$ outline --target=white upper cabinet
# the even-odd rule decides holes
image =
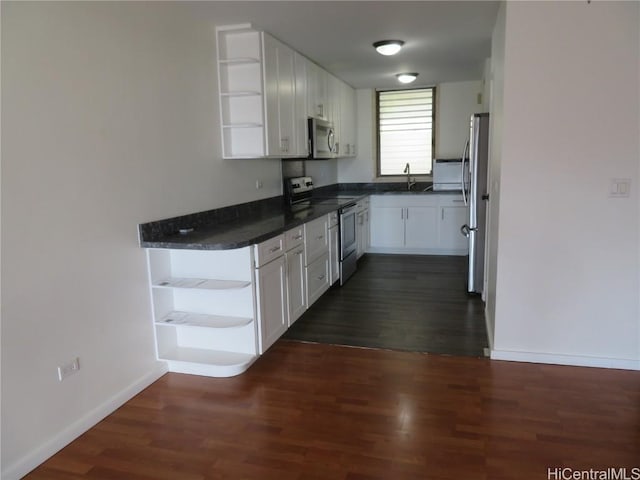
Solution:
[[[267,155],[273,157],[284,157],[297,155],[294,118],[295,112],[295,88],[294,51],[274,38],[267,34],[263,34],[264,44],[264,77],[267,133]]]
[[[307,108],[308,86],[307,70],[308,60],[298,52],[294,52],[295,92],[294,111],[295,139],[293,148],[295,149],[296,157],[306,157],[309,153],[309,143],[307,123]]]
[[[308,156],[308,141],[307,118],[314,117],[331,121],[334,126],[339,157],[355,156],[355,91],[349,86],[300,54],[268,34],[255,29],[249,24],[217,27],[217,45],[223,158],[241,158],[282,157],[301,158]]]
[[[356,97],[355,90],[346,83],[342,83],[340,103],[340,112],[341,116],[340,125],[341,149],[340,156],[347,157],[356,157]]]
[[[307,87],[307,116],[328,120],[328,107],[327,103],[328,97],[328,73],[320,67],[307,59],[306,65]]]
[[[253,158],[265,156],[264,119],[263,108],[262,51],[262,34],[250,28],[250,24],[226,27],[218,27],[217,34],[218,76],[222,137],[222,158]]]
[[[328,93],[327,106],[328,120],[333,124],[335,135],[335,150],[338,157],[344,156],[343,154],[341,128],[341,93],[344,82],[332,75],[328,73]]]

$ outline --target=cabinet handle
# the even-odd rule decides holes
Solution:
[[[299,240],[303,238],[304,237],[300,234],[298,235],[297,235],[294,237],[292,237],[296,240]]]
[[[321,236],[317,236],[316,239],[320,240],[324,238],[324,235],[319,235]]]
[[[324,273],[323,275],[318,276],[317,279],[319,280],[323,280],[325,277]]]
[[[401,211],[401,219],[404,219],[404,210],[406,209],[402,208]]]
[[[275,246],[277,247],[272,247],[269,251],[269,253],[274,253],[282,248],[279,246]]]
[[[318,107],[319,116],[322,117],[324,117],[324,113],[323,104],[319,104]]]
[[[409,219],[409,211],[407,207],[406,210],[406,219]]]
[[[441,219],[444,220],[445,215],[445,211],[443,207],[441,210]]]
[[[301,255],[303,254],[303,250],[302,249],[295,252],[296,255]]]

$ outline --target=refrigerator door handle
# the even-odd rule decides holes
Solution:
[[[469,151],[470,142],[471,141],[467,140],[464,147],[461,164],[462,171],[461,178],[461,188],[464,204],[468,206],[468,198],[466,190],[465,179],[465,166],[467,155],[468,149]]]
[[[471,230],[468,225],[464,224],[460,229],[460,231],[462,235],[468,238]]]

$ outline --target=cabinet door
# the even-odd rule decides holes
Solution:
[[[286,330],[288,325],[286,295],[286,277],[285,258],[282,256],[256,270],[256,288],[258,296],[258,314],[261,334],[260,353],[264,353]]]
[[[356,120],[356,107],[355,90],[343,82],[342,88],[341,105],[341,119],[340,123],[342,143],[342,154],[346,157],[351,157],[355,156],[355,142],[356,128],[355,124]]]
[[[329,250],[328,229],[328,216],[324,216],[305,224],[305,265],[309,265],[324,254],[328,254]]]
[[[468,239],[460,231],[460,227],[467,222],[467,208],[464,206],[441,206],[440,211],[439,248],[449,250],[464,250],[468,249]]]
[[[291,156],[296,153],[294,124],[295,126],[295,85],[294,62],[294,50],[283,44],[278,44],[278,96],[279,118],[280,140],[280,154],[287,156]]]
[[[438,248],[437,213],[438,210],[436,206],[426,206],[424,207],[407,207],[405,210],[405,246],[411,248]]]
[[[294,77],[294,51],[265,33],[264,38],[264,74],[267,136],[267,152],[269,156],[283,156],[294,155],[294,113],[295,84]]]
[[[300,246],[286,253],[287,283],[288,315],[288,326],[292,325],[307,309],[306,296],[306,281],[304,261],[304,247]]]
[[[329,249],[330,259],[330,284],[333,285],[339,278],[339,263],[340,259],[339,244],[339,227],[336,225],[329,229],[330,251]]]
[[[330,278],[329,256],[328,251],[319,258],[305,268],[307,283],[307,304],[309,308],[324,292],[328,290]]]
[[[370,210],[366,209],[364,212],[364,222],[362,235],[363,237],[363,249],[362,254],[366,253],[369,249],[370,245]]]
[[[308,89],[307,102],[307,115],[313,117],[327,119],[327,81],[328,73],[312,62],[307,61],[307,85]]]
[[[356,222],[356,252],[357,258],[360,258],[364,252],[364,220],[365,216],[364,211],[357,213]]]
[[[263,60],[264,70],[265,119],[267,151],[267,155],[277,155],[281,154],[280,135],[280,125],[278,103],[278,50],[277,41],[271,36],[264,34],[263,40],[264,56]]]
[[[371,210],[371,221],[370,223],[371,247],[400,247],[404,246],[405,235],[404,216],[404,207],[373,207]]]
[[[295,102],[294,103],[295,110],[294,119],[294,131],[295,139],[292,146],[292,152],[301,157],[305,157],[309,154],[307,116],[307,98],[308,92],[306,68],[308,62],[303,56],[294,51]]]
[[[335,137],[335,150],[337,157],[344,157],[344,151],[341,127],[341,95],[343,82],[333,75],[328,74],[328,93],[327,98],[328,114],[328,118],[332,123],[334,127]]]

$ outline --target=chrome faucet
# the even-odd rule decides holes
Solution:
[[[407,175],[407,189],[411,191],[411,187],[416,184],[416,182],[411,180],[410,173],[410,164],[407,162],[403,173],[406,173]]]

